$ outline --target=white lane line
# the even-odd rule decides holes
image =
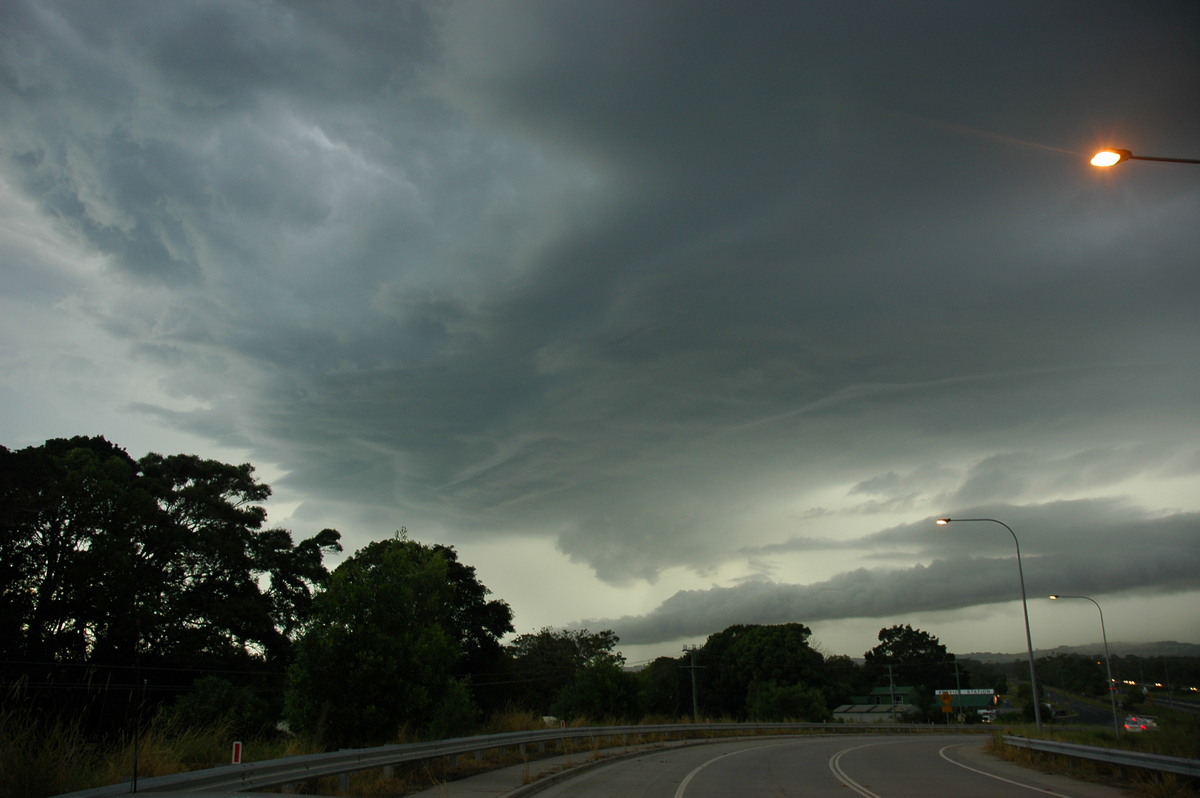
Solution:
[[[856,750],[881,744],[882,743],[870,743],[841,750],[831,757],[828,763],[830,769],[838,780],[864,798],[882,798],[851,778],[840,768],[840,760],[843,755]]]
[[[975,768],[954,760],[947,756],[945,752],[950,748],[962,745],[964,743],[958,743],[946,746],[939,750],[939,755],[947,761],[960,767],[996,780],[1038,792],[1044,795],[1053,796],[1057,798],[1071,798],[1073,797],[1054,792],[1048,789],[1016,781],[1006,778]]]
[[[707,761],[698,766],[685,777],[676,790],[674,798],[683,798],[684,793],[690,781],[702,770],[709,765],[727,757],[756,750],[763,748],[770,747],[770,745],[763,745],[736,751],[725,753]]]

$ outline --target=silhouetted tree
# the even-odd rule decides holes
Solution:
[[[777,687],[799,686],[819,689],[824,685],[823,656],[807,644],[812,631],[801,623],[775,625],[735,625],[709,637],[701,651],[701,660],[706,670],[701,671],[702,685],[700,703],[707,716],[746,717],[750,686],[755,683]]]
[[[293,730],[311,734],[328,747],[389,743],[402,727],[433,736],[469,731],[478,714],[462,669],[463,659],[511,629],[509,608],[504,602],[483,600],[489,591],[474,579],[474,569],[459,565],[453,549],[414,542],[397,533],[395,538],[370,544],[342,563],[332,574],[326,589],[315,597],[310,621],[296,647],[296,659],[289,672],[287,715]]]
[[[866,671],[876,684],[887,684],[889,664],[897,685],[905,685],[921,687],[931,694],[936,690],[959,686],[969,688],[969,674],[960,668],[957,677],[955,671],[955,658],[935,636],[907,625],[898,625],[881,629],[878,636],[880,644],[864,653]]]
[[[550,714],[563,691],[574,682],[578,674],[587,666],[607,663],[622,667],[625,661],[623,656],[614,649],[619,639],[613,631],[607,630],[593,633],[586,629],[574,630],[555,630],[545,627],[535,633],[518,635],[507,648],[512,664],[512,690],[513,702],[516,706],[542,714]]]
[[[693,705],[691,673],[684,666],[691,664],[684,658],[664,657],[657,658],[636,674],[641,694],[640,702],[646,713],[669,719],[674,719],[683,716],[691,717]]]
[[[551,709],[553,714],[562,717],[588,718],[598,723],[634,722],[642,716],[636,677],[624,669],[617,659],[607,658],[589,662],[577,671],[572,681],[561,690]]]
[[[290,655],[291,637],[307,610],[313,589],[328,576],[322,562],[325,552],[340,550],[338,532],[327,529],[296,547],[286,529],[263,530],[266,514],[260,503],[270,495],[270,488],[255,479],[250,464],[234,466],[189,455],[164,456],[152,453],[137,461],[103,438],[75,437],[15,451],[0,447],[0,590],[0,653],[8,677],[50,686],[44,695],[60,695],[62,704],[130,707],[133,700],[81,702],[78,690],[132,689],[150,683],[152,700],[167,699],[206,671],[280,670]]]

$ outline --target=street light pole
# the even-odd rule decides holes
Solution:
[[[1200,164],[1200,160],[1192,159],[1146,156],[1134,155],[1130,150],[1112,148],[1099,151],[1092,158],[1090,162],[1093,166],[1104,167],[1110,167],[1128,160],[1139,160],[1176,163]]]
[[[1053,600],[1066,598],[1083,599],[1090,601],[1097,607],[1100,617],[1105,655],[1106,672],[1112,710],[1114,730],[1116,736],[1120,738],[1120,726],[1114,686],[1111,669],[1110,658],[1102,609],[1097,601],[1087,596],[1053,594],[1048,597]]]
[[[940,518],[935,521],[939,525],[947,525],[953,521],[970,522],[990,522],[998,524],[1008,530],[1013,539],[1016,546],[1016,550],[1027,646],[1036,728],[1040,732],[1042,728],[1042,721],[1040,705],[1040,698],[1036,676],[1033,648],[1031,637],[1025,586],[1021,559],[1019,542],[1015,533],[1008,525],[998,520],[989,518]]]

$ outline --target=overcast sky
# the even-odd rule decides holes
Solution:
[[[102,435],[139,457],[152,450],[252,463],[274,491],[269,520],[304,538],[329,525],[343,531],[347,554],[404,526],[415,540],[452,545],[514,613],[518,632],[578,625],[615,630],[631,662],[670,653],[735,623],[805,622],[824,651],[862,656],[883,626],[909,622],[958,651],[1025,651],[1013,537],[997,523],[933,524],[938,516],[999,518],[1019,536],[1035,647],[1098,642],[1099,618],[1089,602],[1047,602],[1048,592],[1087,595],[1102,603],[1111,641],[1200,640],[1200,165],[1132,161],[1101,171],[1086,160],[1101,145],[1147,155],[1200,158],[1200,3],[1179,2],[731,2],[698,0],[359,2],[0,0],[0,443],[14,449],[69,435]]]

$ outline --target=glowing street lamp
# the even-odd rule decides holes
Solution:
[[[1048,598],[1055,600],[1066,598],[1083,599],[1090,601],[1096,606],[1099,612],[1105,653],[1105,660],[1108,686],[1112,708],[1114,731],[1118,739],[1120,735],[1120,727],[1114,685],[1111,672],[1109,652],[1102,610],[1098,602],[1087,596],[1051,594]]]
[[[1008,530],[1013,539],[1016,546],[1016,550],[1027,645],[1031,687],[1032,692],[1036,727],[1040,733],[1042,726],[1040,703],[1040,697],[1036,677],[1033,649],[1031,637],[1025,586],[1021,561],[1019,542],[1015,533],[1008,525],[995,519],[987,518],[938,518],[935,523],[945,526],[953,521],[960,522],[990,522],[999,524]]]
[[[1130,150],[1111,148],[1101,150],[1092,157],[1090,164],[1099,167],[1110,167],[1128,160],[1139,160],[1178,163],[1200,164],[1200,160],[1195,159],[1172,158],[1134,155]]]

